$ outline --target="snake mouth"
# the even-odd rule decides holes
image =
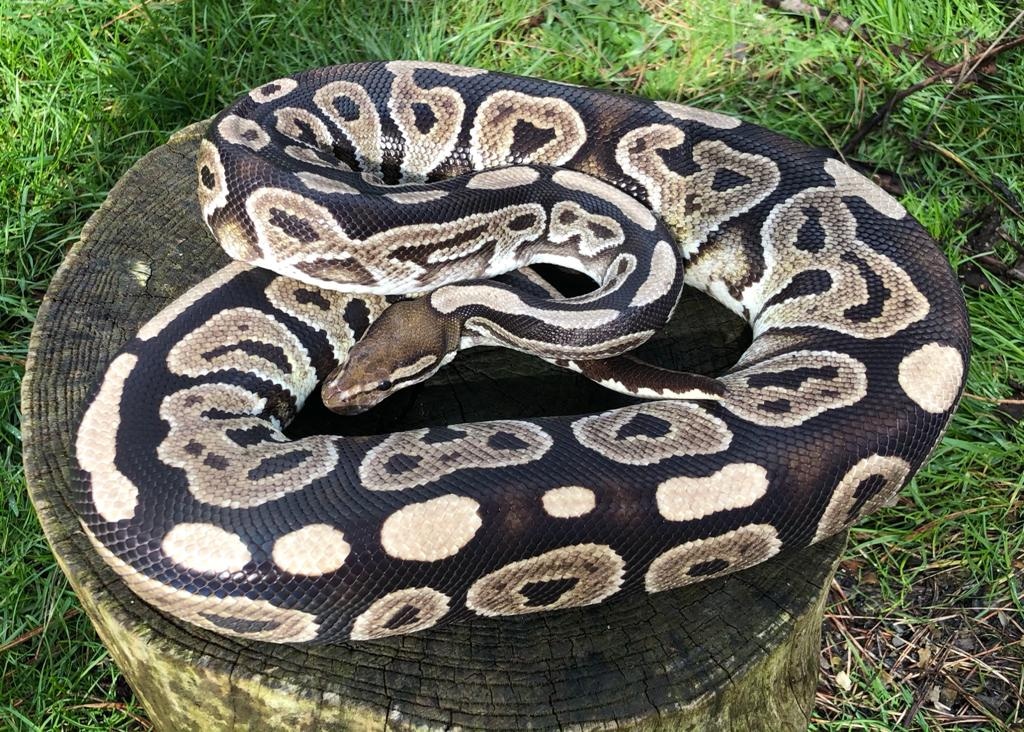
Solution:
[[[347,388],[340,388],[335,381],[329,379],[321,386],[321,397],[324,404],[328,409],[337,414],[347,416],[352,416],[360,414],[379,404],[390,392],[381,391],[376,385],[363,385]]]

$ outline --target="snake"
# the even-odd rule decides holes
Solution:
[[[73,446],[73,502],[82,530],[100,557],[138,597],[177,620],[227,636],[278,643],[369,641],[477,619],[507,622],[528,614],[594,605],[632,593],[658,593],[727,575],[830,537],[895,498],[939,441],[962,394],[969,358],[969,322],[955,276],[936,242],[899,202],[835,155],[719,112],[592,88],[436,62],[390,61],[322,67],[278,79],[248,91],[214,118],[196,152],[197,213],[233,261],[178,297],[139,329],[108,365],[85,403]],[[344,415],[370,409],[396,391],[429,378],[464,349],[482,344],[516,348],[637,398],[621,407],[590,413],[447,424],[375,435],[288,435],[288,425],[311,396]],[[717,375],[680,373],[643,361],[630,352],[665,326],[686,286],[701,291],[749,324],[751,342],[734,365]],[[581,272],[592,284],[581,293],[563,295],[541,264]]]

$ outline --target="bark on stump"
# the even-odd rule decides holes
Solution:
[[[158,729],[565,729],[772,730],[805,728],[813,702],[825,592],[844,541],[841,537],[726,578],[660,594],[614,600],[603,606],[509,619],[486,619],[386,640],[317,647],[234,641],[181,623],[138,601],[92,551],[68,505],[70,451],[83,399],[118,347],[167,302],[227,261],[200,222],[194,191],[194,155],[204,122],[181,131],[127,172],[92,219],[51,285],[37,319],[23,391],[25,460],[30,494],[54,553],[96,628]],[[390,431],[461,420],[580,412],[617,405],[622,399],[567,373],[503,350],[466,354],[418,392],[411,390],[366,419],[331,422],[334,431]],[[692,369],[717,370],[734,360],[746,337],[734,322],[722,332],[723,317],[702,298],[687,298],[671,337],[663,337],[647,349],[655,357]],[[294,432],[321,428],[324,415],[310,408]]]

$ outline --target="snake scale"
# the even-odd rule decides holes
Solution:
[[[113,360],[87,402],[75,441],[74,501],[83,529],[98,552],[138,596],[179,619],[228,635],[277,643],[380,639],[470,617],[503,617],[594,604],[626,592],[658,592],[732,572],[830,536],[891,499],[928,457],[958,403],[968,364],[968,324],[956,281],[935,243],[898,202],[831,155],[731,117],[676,104],[445,64],[383,61],[316,69],[254,88],[215,118],[198,152],[198,199],[203,218],[234,262],[182,295],[143,327]],[[322,381],[324,402],[342,412],[366,409],[401,387],[425,379],[465,346],[510,345],[647,400],[597,414],[446,425],[384,435],[287,437],[287,424]],[[716,378],[662,371],[624,355],[667,322],[685,282],[749,321],[754,340],[735,366]],[[531,270],[539,262],[581,270],[596,283],[589,294],[563,298]]]

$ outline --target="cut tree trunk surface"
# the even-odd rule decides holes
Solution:
[[[73,438],[84,398],[115,353],[146,320],[183,291],[228,261],[200,221],[194,190],[194,156],[204,123],[185,129],[136,164],[114,188],[55,277],[37,319],[23,391],[25,460],[30,494],[54,553],[107,647],[159,729],[612,729],[803,729],[813,702],[824,594],[845,540],[841,537],[721,579],[655,595],[618,598],[600,606],[506,619],[481,619],[392,639],[324,646],[287,646],[232,640],[182,623],[140,602],[95,555],[70,508],[68,479]],[[372,433],[488,418],[588,412],[630,402],[571,374],[509,351],[479,349],[463,355],[424,387],[405,391],[359,419],[328,418],[314,403],[290,430],[295,436],[317,430]],[[646,348],[647,357],[680,368],[713,372],[731,364],[750,339],[743,325],[702,296],[688,296],[668,332]]]

